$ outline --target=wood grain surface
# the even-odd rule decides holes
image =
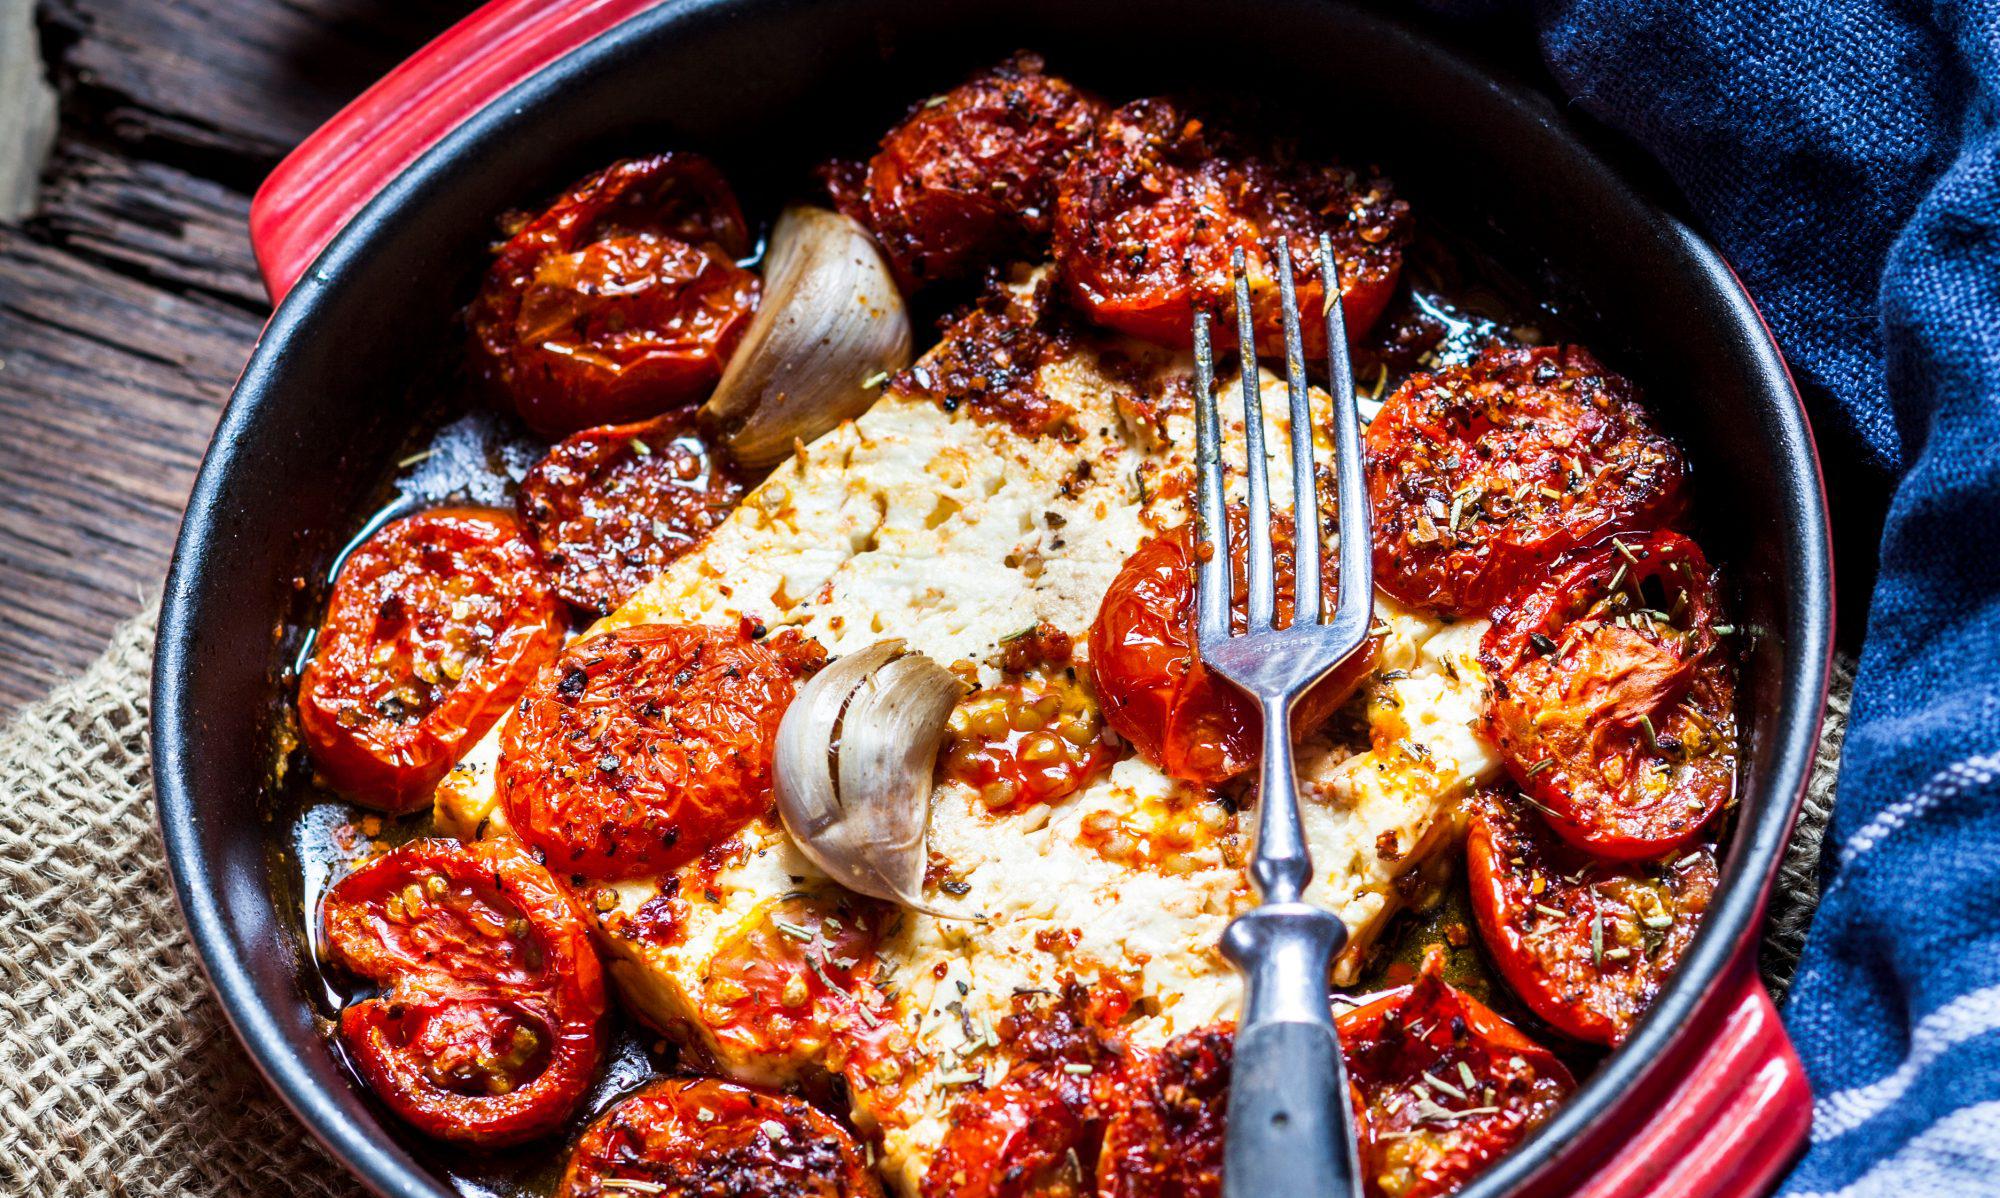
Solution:
[[[11,712],[96,656],[113,628],[159,591],[186,494],[225,397],[268,310],[247,240],[245,221],[253,188],[290,147],[386,70],[475,5],[469,0],[45,0],[37,14],[42,53],[61,100],[58,142],[32,215],[0,229],[0,495],[0,714]]]

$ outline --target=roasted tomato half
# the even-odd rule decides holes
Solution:
[[[953,1106],[949,1127],[925,1177],[924,1198],[1073,1198],[1090,1193],[1092,1184],[1088,1161],[1094,1159],[1099,1134],[1090,1097],[1091,1083],[1045,1069],[1004,1080]]]
[[[1054,236],[1056,258],[1070,300],[1097,323],[1168,346],[1189,346],[1196,309],[1232,313],[1233,256],[1242,250],[1251,284],[1253,322],[1259,353],[1283,354],[1282,312],[1272,247],[1281,236],[1288,244],[1309,358],[1325,355],[1325,288],[1318,262],[1318,238],[1328,235],[1339,267],[1346,325],[1351,338],[1373,325],[1394,290],[1408,233],[1407,204],[1394,198],[1388,182],[1329,165],[1311,165],[1247,154],[1165,100],[1139,100],[1116,110],[1100,127],[1095,152],[1079,156],[1063,174],[1058,190]],[[1218,346],[1236,342],[1236,322],[1231,314],[1213,325]]]
[[[516,842],[428,839],[409,842],[371,861],[330,889],[322,906],[324,952],[332,963],[381,987],[383,994],[350,1004],[340,1013],[340,1036],[362,1077],[399,1116],[429,1136],[483,1147],[516,1143],[559,1130],[586,1094],[599,1059],[605,994],[600,966],[573,898]]]
[[[1614,1046],[1622,1042],[1673,971],[1692,940],[1718,882],[1718,867],[1710,850],[1700,846],[1649,862],[1599,862],[1542,831],[1524,801],[1512,794],[1489,790],[1472,799],[1468,849],[1472,903],[1486,946],[1512,988],[1535,1013],[1556,1028],[1579,1039]]]
[[[971,1087],[949,1112],[948,1126],[920,1189],[925,1198],[1070,1198],[1090,1194],[1104,1122],[1125,1082],[1125,1063],[1130,1050],[1119,1041],[1115,1028],[1130,1004],[1129,995],[1104,985],[1088,989],[1072,984],[1052,1000],[1017,993],[1013,1013],[1002,1019],[995,1032],[1015,1062],[998,1082]]]
[[[399,812],[420,808],[459,755],[491,727],[562,643],[562,613],[516,520],[504,511],[440,509],[390,523],[354,550],[340,572],[297,696],[300,728],[320,778],[353,800],[384,811]]]
[[[1558,557],[1610,534],[1664,526],[1679,516],[1684,506],[1685,463],[1678,449],[1652,426],[1631,385],[1577,346],[1528,349],[1490,348],[1469,364],[1413,377],[1397,390],[1369,427],[1365,438],[1378,586],[1405,603],[1451,614],[1485,616],[1492,605],[1539,578]]]
[[[1671,531],[1645,537],[1615,538],[1561,565],[1551,577],[1517,597],[1487,633],[1481,656],[1496,682],[1485,725],[1515,781],[1540,804],[1559,835],[1596,856],[1629,860],[1656,857],[1691,841],[1733,795],[1735,768],[1734,683],[1729,661],[1716,636],[1715,575],[1693,540]]]
[[[1123,1087],[1105,1131],[1097,1168],[1098,1198],[1217,1198],[1220,1194],[1233,1035],[1229,1027],[1215,1027],[1179,1036],[1155,1053],[1145,1054],[1132,1068],[1132,1079]]]
[[[757,303],[758,277],[735,264],[750,248],[749,234],[735,198],[714,165],[695,154],[671,153],[616,163],[579,182],[545,211],[523,222],[502,245],[468,314],[474,372],[512,403],[530,428],[553,437],[589,426],[638,419],[700,399],[718,380]]]
[[[667,565],[691,549],[735,508],[749,483],[709,445],[696,426],[692,411],[679,411],[649,421],[584,430],[558,444],[523,478],[518,499],[519,513],[535,539],[558,595],[583,611],[600,615],[615,609]]]
[[[783,658],[742,629],[693,625],[636,625],[579,639],[535,679],[504,726],[497,786],[516,833],[544,851],[553,870],[607,879],[657,875],[692,861],[770,806],[772,749],[780,718],[794,695],[794,677]]]
[[[972,273],[1007,256],[1034,254],[1048,237],[1058,174],[1091,144],[1104,105],[1061,79],[1043,74],[1041,57],[1023,53],[920,105],[882,140],[880,151],[863,166],[835,162],[825,170],[838,207],[872,230],[905,288]]]
[[[1191,524],[1144,541],[1113,580],[1091,628],[1089,663],[1093,682],[1108,725],[1168,775],[1212,788],[1245,772],[1256,763],[1261,737],[1261,717],[1254,702],[1200,663],[1194,649],[1195,603],[1193,577],[1195,554]],[[1302,732],[1324,721],[1373,667],[1380,640],[1372,637],[1367,647],[1306,695],[1295,710],[1294,729]],[[1289,518],[1281,518],[1273,536],[1280,626],[1290,623],[1295,582]],[[1236,546],[1234,620],[1240,630],[1248,616],[1243,578],[1241,512],[1232,512],[1232,546]],[[1322,607],[1330,613],[1336,602],[1337,559],[1328,542],[1323,540]]]
[[[627,1198],[636,1193],[688,1198],[880,1198],[882,1192],[853,1136],[837,1121],[801,1099],[710,1079],[671,1078],[657,1082],[620,1102],[585,1129],[569,1159],[556,1190],[558,1198]]]
[[[715,949],[700,997],[703,1021],[721,1041],[758,1054],[790,1052],[811,1057],[837,1036],[847,1038],[881,1025],[877,1009],[886,1004],[875,985],[878,945],[895,913],[891,907],[841,891],[820,892],[798,892],[764,902]]]
[[[1554,1113],[1575,1087],[1569,1071],[1555,1056],[1472,997],[1442,981],[1442,953],[1428,956],[1415,980],[1337,1018],[1359,1124],[1359,1148],[1364,1184],[1378,1198],[1425,1198],[1452,1193],[1486,1169]]]

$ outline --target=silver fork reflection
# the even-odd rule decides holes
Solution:
[[[1294,615],[1288,627],[1277,627],[1270,496],[1249,287],[1241,248],[1233,262],[1246,443],[1245,630],[1233,631],[1231,561],[1209,315],[1196,314],[1197,529],[1209,552],[1197,572],[1197,643],[1202,662],[1257,701],[1263,716],[1260,784],[1251,879],[1262,902],[1228,926],[1221,947],[1244,977],[1245,995],[1235,1040],[1224,1167],[1224,1198],[1360,1195],[1353,1117],[1327,989],[1330,964],[1347,940],[1340,918],[1303,900],[1313,870],[1301,823],[1290,719],[1300,697],[1364,645],[1373,617],[1370,537],[1357,414],[1335,260],[1324,236],[1318,248],[1324,292],[1339,540],[1337,600],[1329,619],[1322,614],[1320,524],[1309,395],[1289,246],[1281,240],[1275,250],[1284,319],[1291,444],[1295,577]]]

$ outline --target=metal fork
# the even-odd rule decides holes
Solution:
[[[1250,876],[1262,903],[1229,924],[1220,947],[1244,977],[1246,992],[1235,1040],[1224,1165],[1224,1198],[1343,1198],[1361,1195],[1351,1104],[1328,993],[1330,961],[1346,945],[1346,928],[1337,915],[1302,901],[1313,871],[1299,813],[1290,717],[1299,698],[1361,647],[1373,622],[1371,547],[1358,422],[1336,266],[1327,238],[1318,247],[1325,292],[1340,545],[1337,600],[1331,619],[1322,619],[1320,529],[1309,396],[1289,247],[1280,240],[1276,254],[1284,318],[1293,482],[1296,591],[1292,624],[1276,627],[1270,496],[1248,283],[1241,248],[1233,260],[1247,457],[1246,631],[1237,635],[1231,628],[1231,562],[1209,316],[1198,312],[1194,326],[1197,408],[1197,521],[1208,552],[1197,572],[1197,644],[1202,662],[1257,701],[1263,716],[1260,795]]]

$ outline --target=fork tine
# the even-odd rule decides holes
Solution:
[[[1269,485],[1260,389],[1245,251],[1239,245],[1233,257],[1246,449],[1247,515],[1246,551],[1247,631],[1252,632],[1273,628],[1275,603],[1270,526]]]
[[[1319,242],[1320,269],[1326,300],[1329,384],[1335,447],[1336,496],[1340,542],[1337,604],[1332,622],[1336,639],[1349,638],[1357,645],[1373,621],[1372,542],[1369,526],[1370,510],[1363,470],[1360,427],[1352,375],[1338,267],[1328,236],[1322,233]]]
[[[1221,453],[1221,436],[1215,389],[1209,312],[1197,312],[1194,327],[1196,414],[1196,510],[1198,543],[1210,549],[1205,561],[1197,555],[1197,647],[1217,645],[1230,635],[1229,619],[1231,590],[1229,541]]]
[[[1292,623],[1296,627],[1319,623],[1321,602],[1320,524],[1314,461],[1312,419],[1308,383],[1303,354],[1300,310],[1296,296],[1288,239],[1279,238],[1276,249],[1285,333],[1291,457],[1293,468],[1293,498],[1295,581],[1295,608]]]

